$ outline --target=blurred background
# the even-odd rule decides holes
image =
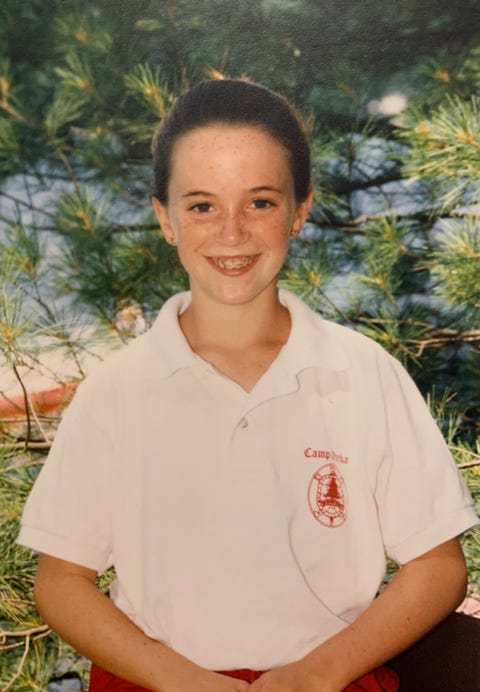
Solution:
[[[79,381],[111,351],[146,330],[166,298],[188,284],[171,248],[161,238],[150,207],[150,144],[153,132],[173,100],[188,87],[208,78],[241,77],[257,81],[289,97],[307,120],[312,146],[316,204],[299,238],[294,241],[280,283],[299,294],[324,317],[346,324],[377,340],[406,365],[426,397],[476,500],[480,502],[480,135],[480,2],[476,0],[364,0],[360,3],[343,0],[4,0],[0,13],[0,690],[82,690],[88,666],[39,622],[30,595],[36,560],[14,543],[21,507],[53,438],[58,420]],[[474,600],[480,595],[480,535],[473,530],[463,540],[469,568],[469,594]],[[107,589],[109,574],[100,583]]]

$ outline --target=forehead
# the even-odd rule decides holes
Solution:
[[[178,138],[173,147],[171,161],[171,183],[206,175],[227,178],[231,175],[245,176],[249,179],[256,177],[264,177],[280,179],[292,178],[289,153],[285,147],[267,131],[259,126],[216,123],[191,130]]]

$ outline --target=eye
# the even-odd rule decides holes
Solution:
[[[191,207],[191,210],[195,211],[199,213],[205,213],[210,211],[212,207],[211,207],[210,203],[206,202],[201,202],[196,204]]]
[[[267,209],[267,208],[275,206],[274,203],[269,200],[265,199],[255,199],[254,201],[253,199],[253,204],[254,208],[259,209]]]

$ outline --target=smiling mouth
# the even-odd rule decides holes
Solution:
[[[219,257],[213,257],[209,258],[215,265],[221,269],[228,270],[236,270],[243,269],[251,265],[258,256],[259,255],[243,255],[245,256],[225,257],[227,256]]]

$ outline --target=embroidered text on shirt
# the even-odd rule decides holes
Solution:
[[[336,461],[341,463],[348,464],[349,460],[348,456],[337,453],[332,450],[325,450],[313,449],[312,447],[308,447],[304,449],[304,456],[308,458],[317,458]]]

